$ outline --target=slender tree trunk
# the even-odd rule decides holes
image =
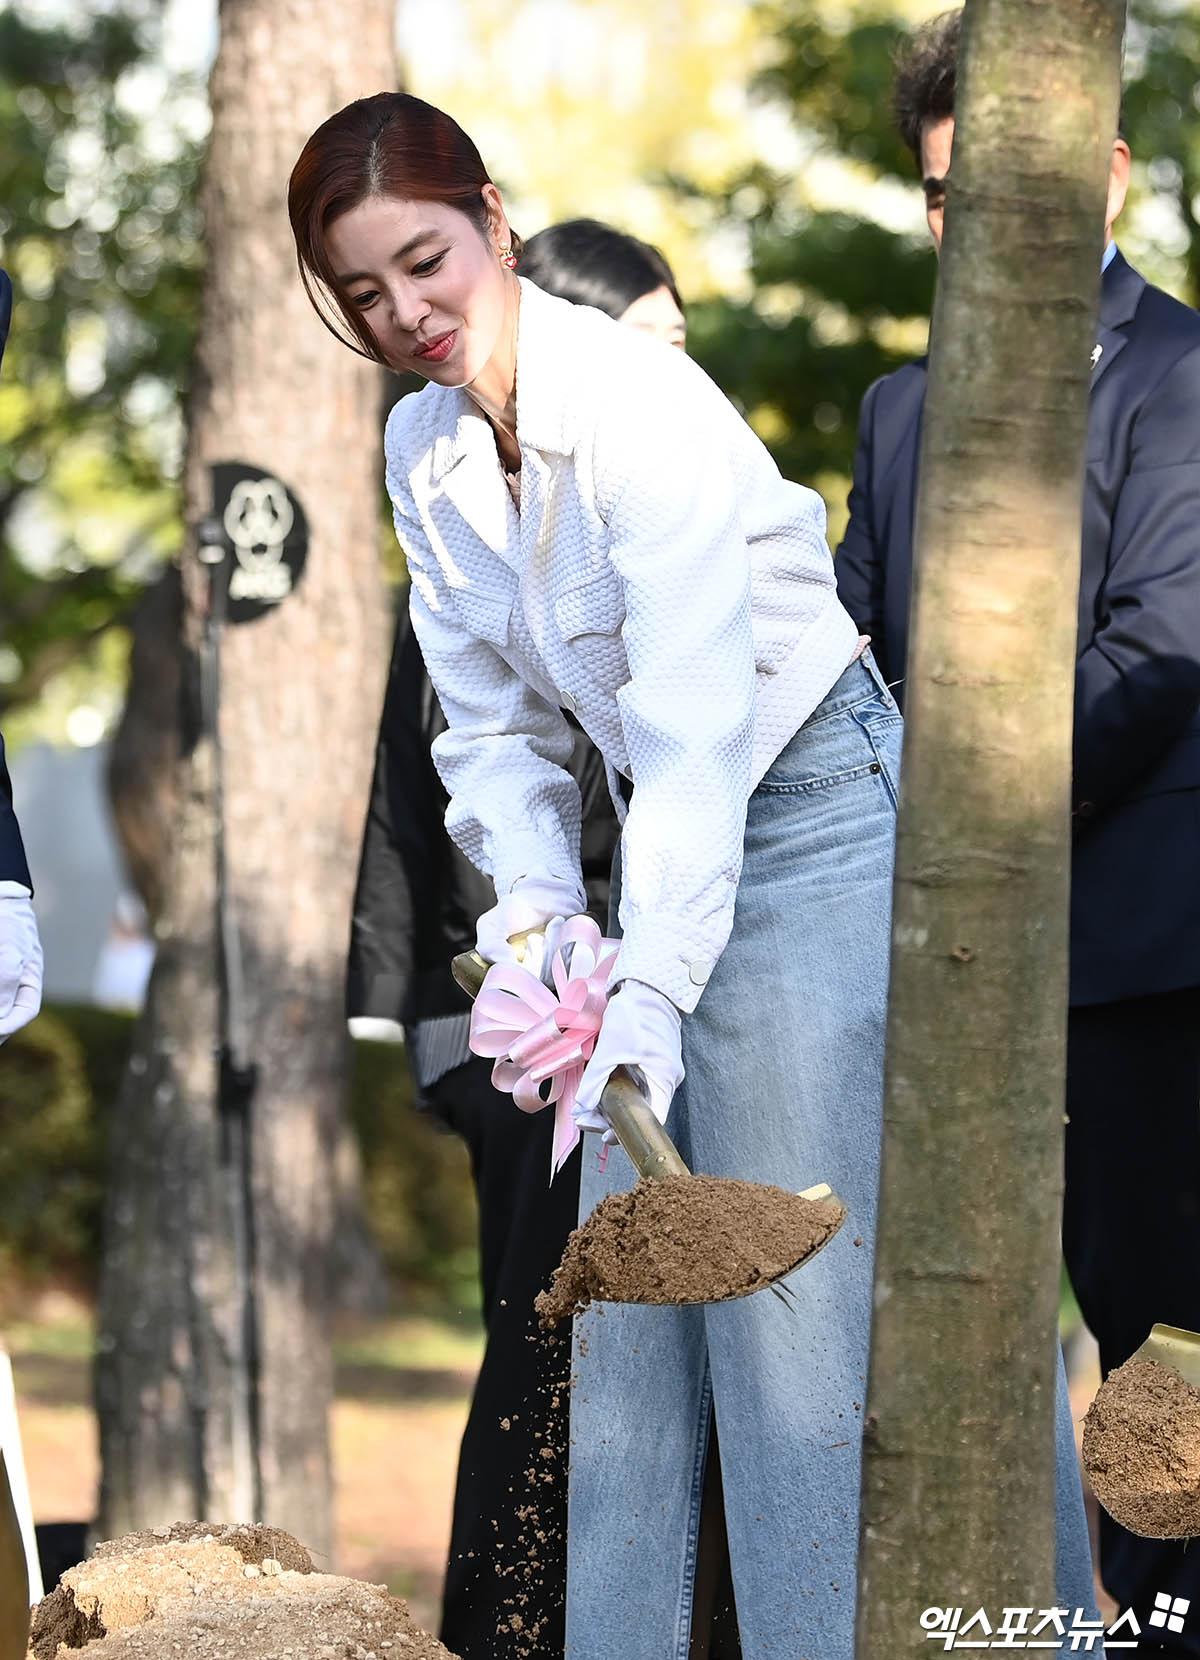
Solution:
[[[917,558],[895,898],[882,1186],[866,1428],[858,1660],[891,1660],[928,1649],[919,1616],[930,1605],[988,1609],[1053,1603],[1054,1515],[1052,1437],[1062,1173],[1071,729],[1085,432],[1109,155],[1116,124],[1123,4],[1112,0],[967,0],[958,75],[957,126],[941,273],[933,321],[916,530]]]
[[[327,1554],[331,1542],[329,1284],[334,1148],[347,1074],[343,981],[350,902],[383,676],[387,613],[379,572],[378,376],[322,331],[300,289],[285,211],[286,178],[307,134],[347,100],[395,83],[391,0],[358,0],[351,20],[338,0],[221,0],[221,43],[212,78],[213,129],[204,187],[208,271],[191,409],[185,492],[190,524],[211,511],[209,465],[239,459],[279,475],[299,496],[311,527],[307,568],[294,593],[270,614],[224,633],[221,717],[228,882],[244,963],[249,1058],[259,1069],[249,1122],[252,1299],[258,1356],[244,1354],[245,1310],[237,1247],[240,1177],[219,1116],[214,751],[193,721],[177,777],[170,880],[162,907],[158,961],[114,1126],[97,1370],[105,1533],[195,1516],[237,1520],[249,1508]],[[193,546],[183,560],[182,628],[185,651],[195,659],[209,590]],[[244,1359],[257,1374],[248,1401],[239,1381]],[[249,1472],[244,1455],[247,1412],[254,1444]]]

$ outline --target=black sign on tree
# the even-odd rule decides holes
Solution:
[[[237,624],[255,620],[287,598],[302,577],[308,546],[308,528],[305,513],[295,494],[277,476],[244,462],[226,462],[213,465],[213,515],[201,528],[201,539],[211,552],[223,547],[229,559],[225,614],[227,622]]]

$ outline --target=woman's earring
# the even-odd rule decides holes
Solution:
[[[518,262],[517,257],[510,244],[505,244],[499,250],[499,258],[501,263],[508,269],[515,269]]]

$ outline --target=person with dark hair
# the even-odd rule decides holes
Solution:
[[[601,752],[621,824],[619,946],[600,1029],[573,1108],[578,1129],[605,1131],[602,1088],[617,1065],[639,1068],[651,1106],[695,1168],[802,1189],[819,1176],[846,1198],[855,1223],[795,1276],[796,1312],[768,1294],[691,1308],[608,1305],[578,1318],[572,1388],[566,1643],[573,1660],[652,1660],[686,1651],[692,1627],[696,1537],[714,1412],[740,1638],[745,1652],[852,1660],[861,1443],[853,1432],[867,1359],[900,719],[863,639],[837,600],[819,496],[783,479],[758,438],[696,364],[585,306],[571,306],[516,274],[519,251],[500,196],[468,136],[445,114],[405,94],[380,94],[338,111],[308,141],[292,175],[288,206],[303,275],[326,323],[363,354],[430,383],[392,411],[385,441],[388,485],[411,576],[411,620],[449,724],[433,746],[455,842],[495,883],[497,903],[478,920],[475,945],[486,959],[512,962],[527,935],[583,911],[579,786],[569,770],[573,715]],[[582,1159],[581,1211],[635,1182],[631,1162],[619,1148]]]
[[[1200,317],[1145,281],[1122,257],[1111,236],[1130,174],[1129,146],[1119,137],[1113,145],[1098,326],[1092,358],[1075,695],[1070,963],[1063,1245],[1068,1272],[1106,1373],[1129,1357],[1156,1321],[1200,1329],[1200,658]],[[905,676],[913,525],[926,367],[924,358],[873,384],[863,401],[848,527],[835,561],[839,592],[852,617],[872,636],[883,673],[895,684]],[[896,116],[922,177],[930,233],[939,248],[952,153],[959,17],[954,11],[918,30],[896,73]],[[1100,1553],[1103,1584],[1143,1628],[1138,1652],[1200,1657],[1200,1620],[1180,1632],[1147,1622],[1157,1596],[1183,1597],[1200,1609],[1200,1553],[1181,1544],[1138,1539],[1101,1514]]]
[[[577,304],[593,306],[618,321],[662,338],[669,344],[684,346],[686,339],[686,321],[683,304],[672,271],[658,249],[595,219],[581,218],[557,223],[538,233],[524,245],[517,271],[545,291]]]
[[[34,1018],[41,1005],[43,963],[42,950],[32,903],[33,887],[18,823],[13,807],[11,784],[6,764],[3,738],[0,734],[0,1042]],[[0,360],[6,345],[12,310],[12,287],[8,275],[0,269]]]
[[[484,1660],[509,1648],[513,1614],[519,1617],[523,1655],[562,1656],[564,1639],[567,1422],[570,1346],[536,1339],[533,1298],[546,1286],[578,1217],[579,1153],[549,1182],[553,1117],[526,1114],[491,1086],[491,1063],[469,1052],[469,1001],[449,973],[450,958],[473,945],[477,918],[497,903],[494,887],[457,849],[443,827],[448,798],[432,762],[431,747],[446,726],[405,609],[399,620],[381,723],[354,908],[348,982],[348,1014],[403,1022],[420,1105],[467,1143],[479,1206],[480,1261],[486,1345],[462,1441],[443,1603],[441,1639],[464,1660]],[[659,337],[675,344],[684,323],[673,274],[658,250],[595,220],[579,220],[549,227],[525,243],[518,270],[548,293],[597,308],[631,327],[645,326],[645,303],[666,292],[675,314],[663,307]],[[590,911],[602,928],[607,924],[610,868],[619,830],[600,754],[575,725],[571,769],[581,798],[581,867]],[[514,1499],[540,1461],[535,1520],[521,1520]]]
[[[942,13],[912,32],[897,53],[892,94],[892,113],[900,137],[913,156],[918,168],[922,168],[922,144],[927,130],[955,117],[955,104],[957,53],[962,13],[957,9]]]

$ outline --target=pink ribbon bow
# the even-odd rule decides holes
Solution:
[[[581,1137],[571,1115],[583,1071],[595,1047],[607,999],[607,988],[620,943],[602,937],[595,921],[583,916],[570,919],[562,928],[552,962],[553,990],[520,964],[501,962],[491,966],[473,1006],[469,1043],[474,1054],[495,1059],[491,1081],[497,1089],[511,1093],[519,1110],[533,1113],[553,1104],[555,1111],[551,1180]],[[573,945],[568,970],[565,948]]]

